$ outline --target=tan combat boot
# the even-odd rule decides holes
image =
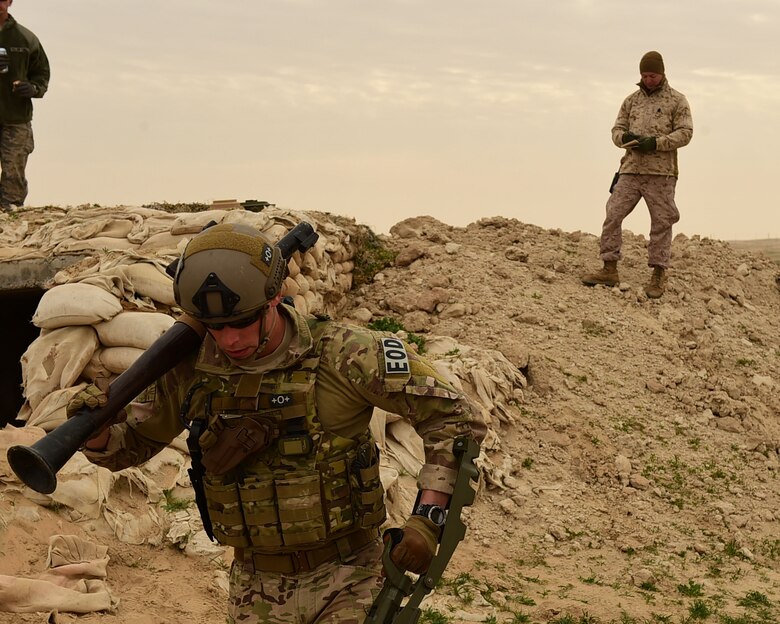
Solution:
[[[649,284],[645,287],[645,291],[648,298],[655,299],[660,298],[664,292],[666,283],[666,272],[664,268],[658,266],[654,266],[652,275]]]
[[[617,261],[604,261],[604,265],[602,269],[595,273],[587,274],[581,280],[584,285],[591,286],[599,285],[599,284],[612,287],[619,284],[619,276],[617,268]]]

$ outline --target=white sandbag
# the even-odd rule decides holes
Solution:
[[[61,328],[39,336],[28,348],[21,358],[22,376],[25,396],[34,411],[44,398],[53,391],[72,386],[98,347],[98,337],[92,326],[74,326]]]
[[[171,306],[175,305],[175,300],[173,292],[173,280],[159,268],[154,265],[147,262],[139,262],[126,267],[126,273],[136,292],[142,296],[148,297],[155,301]]]
[[[73,253],[81,251],[94,252],[100,252],[106,250],[113,250],[111,251],[134,249],[137,245],[124,238],[118,238],[107,236],[100,236],[83,240],[66,239],[58,243],[54,250],[55,254]]]
[[[96,286],[82,283],[69,283],[54,287],[44,293],[33,316],[32,321],[34,325],[40,328],[53,329],[76,325],[89,325],[110,319],[121,311],[122,307],[119,301],[115,296]]]
[[[225,218],[226,210],[215,209],[194,213],[181,213],[176,216],[170,229],[170,233],[175,236],[182,235],[192,235],[200,232],[207,223],[214,221],[219,224]]]
[[[143,243],[138,248],[140,252],[145,253],[159,251],[165,251],[170,252],[177,249],[178,244],[182,241],[189,240],[190,236],[186,235],[173,235],[168,232],[160,232],[151,236]]]
[[[107,369],[102,363],[100,359],[100,355],[103,349],[97,348],[91,359],[85,366],[81,375],[84,380],[94,381],[97,377],[108,378],[112,377],[112,372]]]
[[[85,387],[87,383],[82,383],[75,386],[56,390],[45,396],[33,411],[27,419],[27,426],[34,426],[39,427],[48,432],[51,431],[67,420],[67,404],[73,397],[77,393]]]
[[[117,315],[108,321],[96,324],[95,327],[101,343],[105,347],[133,347],[146,350],[155,340],[161,336],[176,322],[172,317],[165,314],[154,312],[147,312],[125,311]]]
[[[100,363],[107,369],[113,373],[120,374],[126,370],[144,353],[144,349],[123,346],[104,348],[100,353]]]

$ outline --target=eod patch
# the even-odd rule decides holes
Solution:
[[[388,338],[381,339],[384,358],[386,374],[406,374],[410,373],[410,362],[404,345],[402,341],[396,338]]]

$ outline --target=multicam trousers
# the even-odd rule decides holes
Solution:
[[[643,197],[650,213],[651,225],[648,249],[648,265],[668,268],[671,254],[672,226],[679,221],[680,216],[674,200],[677,177],[671,176],[633,174],[621,174],[606,205],[607,215],[603,225],[600,243],[600,256],[603,261],[615,261],[621,259],[622,235],[622,222],[633,210]]]
[[[338,560],[323,564],[308,572],[297,574],[285,574],[247,571],[240,562],[234,561],[231,568],[229,582],[228,624],[362,624],[371,605],[382,587],[381,569],[382,543],[377,540],[355,553],[355,559],[346,564]]]
[[[25,174],[28,157],[34,148],[34,142],[31,122],[16,124],[0,124],[0,167],[3,171],[0,175],[0,204],[4,205],[9,204],[23,205],[28,193],[28,185]]]

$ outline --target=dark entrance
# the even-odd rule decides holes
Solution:
[[[40,330],[32,324],[31,319],[44,291],[36,288],[22,290],[0,291],[0,327],[4,333],[0,350],[0,428],[14,421],[19,410],[23,406],[21,357],[33,341],[39,336]]]

